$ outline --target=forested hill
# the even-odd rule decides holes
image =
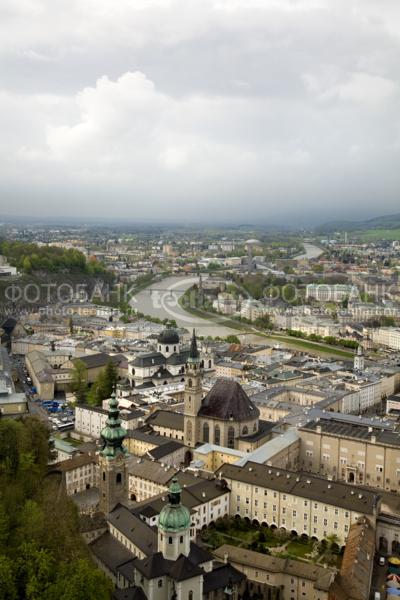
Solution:
[[[90,274],[104,273],[105,269],[101,262],[94,260],[87,261],[85,256],[79,251],[75,249],[67,249],[51,246],[42,246],[32,243],[27,243],[16,241],[0,240],[0,253],[6,257],[11,265],[16,267],[21,271],[25,273],[31,273],[36,271],[59,272],[82,272]]]
[[[60,488],[60,478],[55,475],[48,475],[49,441],[49,430],[37,420],[29,417],[23,420],[0,419],[0,600],[111,600],[111,584],[104,574],[97,569],[79,532],[79,520],[76,507]]]
[[[42,307],[53,304],[71,302],[81,293],[87,301],[92,301],[94,295],[98,298],[107,300],[110,290],[114,287],[115,277],[102,263],[95,260],[87,260],[83,254],[75,249],[69,249],[3,240],[0,244],[0,254],[6,256],[10,264],[17,267],[20,274],[18,278],[10,279],[5,277],[0,279],[0,317],[13,316],[17,317],[21,314]]]
[[[333,221],[325,223],[315,228],[316,232],[325,233],[339,231],[349,231],[365,230],[385,228],[386,229],[395,229],[400,228],[400,214],[399,213],[392,215],[388,215],[376,217],[368,220],[358,221]]]

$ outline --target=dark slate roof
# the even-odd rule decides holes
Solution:
[[[159,366],[166,364],[166,359],[162,353],[156,352],[149,352],[145,353],[138,354],[131,364],[135,367],[149,367],[154,365]]]
[[[13,317],[9,317],[3,321],[0,326],[7,334],[11,334],[17,324],[17,320]]]
[[[213,560],[212,555],[205,549],[193,542],[190,542],[190,552],[188,557],[191,562],[196,565],[200,565]]]
[[[257,432],[251,434],[247,436],[240,436],[239,439],[249,442],[253,442],[258,440],[264,437],[276,426],[275,422],[259,420],[259,426]]]
[[[159,334],[158,338],[158,342],[162,344],[178,344],[180,340],[179,341],[179,336],[176,330],[172,329],[166,329]]]
[[[120,542],[107,531],[98,538],[89,544],[89,548],[96,558],[104,565],[115,575],[117,575],[117,568],[121,565],[132,559],[132,553]]]
[[[151,527],[150,527],[136,515],[132,514],[128,508],[122,505],[117,505],[116,508],[107,515],[107,520],[136,546],[147,555],[152,554],[157,548],[157,535]]]
[[[172,565],[169,572],[169,576],[177,582],[186,580],[204,574],[204,570],[200,567],[194,564],[184,555],[180,555],[176,561]]]
[[[183,444],[172,439],[169,443],[157,447],[149,451],[148,454],[155,460],[159,460],[172,453],[182,448]]]
[[[184,350],[178,353],[174,353],[166,359],[167,366],[168,365],[185,365],[189,356],[189,350]]]
[[[74,361],[79,361],[83,362],[88,369],[93,368],[104,366],[110,361],[115,364],[119,364],[122,360],[126,360],[124,356],[120,354],[116,355],[109,355],[105,353],[98,353],[94,354],[81,356],[78,358],[74,359]]]
[[[232,419],[238,421],[250,419],[254,419],[259,417],[259,410],[246,394],[240,384],[233,380],[226,378],[219,378],[203,400],[199,412],[199,416],[207,416],[223,420],[227,420]]]
[[[174,377],[164,366],[161,366],[159,370],[153,374],[153,378],[154,380],[163,379],[170,379]]]
[[[177,430],[183,431],[184,427],[184,415],[176,412],[165,410],[158,410],[153,413],[146,419],[146,423],[151,426],[156,426],[169,428]]]
[[[141,587],[135,587],[123,589],[118,589],[114,590],[112,596],[112,600],[147,600],[147,597]]]
[[[229,564],[222,564],[209,572],[205,572],[203,583],[203,594],[207,594],[213,591],[224,589],[228,584],[236,585],[242,581],[246,576],[231,565]]]
[[[257,484],[263,487],[314,501],[322,501],[327,504],[356,512],[360,514],[374,514],[380,497],[375,491],[336,481],[327,480],[315,474],[290,471],[248,461],[244,467],[226,463],[216,471],[216,476],[224,478],[229,481],[230,479],[248,484]]]
[[[165,559],[161,552],[158,552],[143,559],[134,559],[134,568],[138,570],[147,580],[162,576],[168,573],[171,567],[171,561]]]
[[[131,584],[135,583],[134,582],[134,564],[135,558],[131,558],[130,560],[122,564],[117,567],[117,571]]]

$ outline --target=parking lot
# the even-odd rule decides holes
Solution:
[[[10,359],[15,379],[15,384],[16,390],[25,393],[28,399],[29,410],[30,414],[49,424],[50,428],[54,431],[67,431],[73,429],[74,425],[74,411],[67,404],[65,399],[55,400],[51,402],[42,402],[33,386],[26,369],[24,357],[20,356],[12,355]]]

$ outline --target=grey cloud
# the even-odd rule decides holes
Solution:
[[[115,215],[116,210],[127,217],[192,218],[212,214],[217,220],[323,219],[327,216],[356,216],[397,210],[399,183],[399,72],[400,6],[393,0],[142,0],[114,2],[110,0],[13,0],[3,0],[0,14],[0,67],[2,75],[0,94],[0,188],[3,213],[37,211],[50,214]]]

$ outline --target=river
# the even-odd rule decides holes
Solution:
[[[305,259],[313,259],[317,258],[321,255],[322,255],[324,251],[320,248],[319,247],[309,243],[305,243],[303,244],[305,251],[305,252],[295,257],[296,260]]]
[[[187,289],[198,283],[198,277],[194,276],[172,276],[155,283],[140,292],[132,299],[131,304],[133,308],[145,314],[162,319],[174,319],[179,327],[182,327],[190,330],[194,327],[199,336],[225,337],[239,332],[229,327],[214,322],[205,318],[201,318],[193,315],[185,311],[179,304],[179,299]]]
[[[198,283],[198,277],[194,276],[171,276],[153,284],[140,292],[132,299],[131,304],[133,308],[146,315],[163,319],[174,319],[179,327],[190,329],[195,328],[199,336],[225,337],[229,335],[244,333],[206,318],[197,317],[185,311],[179,304],[179,299],[187,289]],[[309,259],[316,258],[322,254],[323,250],[315,245],[308,243],[304,243],[305,253],[296,257],[296,259],[308,258]],[[259,337],[259,343],[265,343],[265,338]],[[255,343],[257,336],[253,334],[252,338]],[[219,318],[223,321],[223,316]]]

